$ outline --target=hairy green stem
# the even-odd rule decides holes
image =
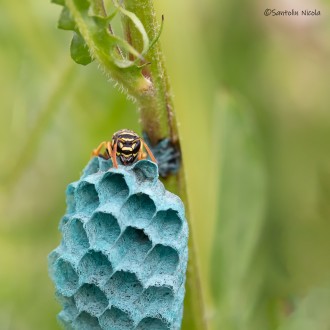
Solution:
[[[104,4],[102,0],[94,0],[92,3],[93,9],[96,15],[102,16],[105,17],[106,15],[106,10]]]
[[[91,19],[88,21],[76,4],[74,0],[65,0],[65,3],[71,14],[75,22],[77,28],[84,39],[94,59],[101,65],[105,72],[131,96],[136,99],[140,97],[141,93],[148,91],[150,87],[150,82],[143,75],[139,73],[139,69],[133,66],[129,68],[123,69],[116,65],[108,52],[102,48],[102,44],[103,40],[96,39],[91,30],[91,27],[93,23]],[[94,6],[94,10],[96,10],[98,15],[103,16],[103,11],[99,1],[97,3],[93,2]],[[121,44],[125,44],[125,41],[118,38],[117,42]],[[95,30],[98,28],[96,25]]]
[[[180,144],[177,123],[175,116],[172,96],[168,78],[165,68],[162,52],[159,41],[151,47],[145,57],[145,62],[149,64],[144,67],[142,72],[145,77],[150,80],[151,86],[147,92],[141,94],[137,99],[140,108],[141,122],[142,128],[147,134],[153,144],[164,138],[169,138],[175,147],[180,151]],[[189,223],[190,231],[189,250],[190,252],[187,279],[187,287],[185,303],[185,311],[183,319],[183,329],[197,330],[207,329],[207,325],[205,319],[205,309],[200,278],[199,269],[197,261],[192,226],[189,220],[189,208],[186,187],[186,183],[183,164],[182,163],[178,174],[169,176],[164,182],[165,186],[170,190],[178,194],[182,199],[186,207],[187,216]],[[125,9],[136,14],[142,23],[148,33],[149,40],[154,40],[157,36],[159,29],[159,24],[153,6],[152,0],[124,0]],[[131,21],[127,17],[123,17],[126,39],[131,42],[132,46],[141,52],[143,43],[141,35]]]
[[[141,115],[141,122],[143,130],[147,133],[152,143],[154,143],[166,137],[170,138],[173,144],[179,146],[179,142],[177,124],[174,117],[173,106],[173,102],[160,44],[159,42],[153,45],[145,56],[145,63],[149,63],[142,70],[143,75],[151,82],[151,86],[146,92],[142,93],[138,99]],[[124,3],[126,9],[131,12],[135,13],[142,23],[148,33],[149,40],[153,40],[158,37],[160,17],[157,19],[151,0],[143,0],[139,1],[133,0],[125,0]],[[131,42],[133,47],[140,51],[142,50],[142,40],[141,35],[131,21],[125,17],[123,19],[127,38]]]

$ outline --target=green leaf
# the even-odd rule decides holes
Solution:
[[[91,29],[94,40],[97,41],[100,46],[105,49],[107,54],[111,55],[111,59],[118,68],[128,68],[133,66],[141,58],[141,54],[125,40],[118,37],[110,33],[109,28],[108,30],[109,23],[116,13],[116,12],[112,15],[107,17],[103,17],[95,16],[89,18],[94,22],[92,27],[91,20],[89,25]],[[117,46],[120,46],[122,49],[135,56],[138,59],[135,61],[131,61],[125,58],[121,57],[117,50]]]
[[[263,265],[259,265],[258,261],[260,249],[259,241],[265,218],[265,212],[267,196],[265,164],[263,158],[260,136],[256,125],[254,112],[242,99],[222,92],[217,101],[216,116],[215,123],[221,124],[219,140],[220,156],[220,183],[218,216],[214,242],[211,274],[212,278],[212,289],[217,310],[216,319],[216,329],[265,329],[258,320],[254,319],[255,310],[260,302],[260,298],[264,275]],[[259,310],[260,316],[263,311]]]
[[[88,47],[85,42],[81,35],[77,34],[79,33],[74,33],[74,35],[71,43],[70,50],[72,59],[77,63],[82,65],[86,65],[92,62],[93,60],[90,54]]]
[[[91,4],[89,0],[74,0],[75,5],[78,10],[84,11],[88,10]]]
[[[136,29],[138,30],[142,37],[143,45],[143,49],[140,56],[140,54],[139,53],[139,58],[140,58],[145,54],[146,54],[149,48],[149,38],[145,29],[142,23],[138,17],[132,12],[129,11],[125,9],[121,6],[115,1],[115,5],[116,4],[118,9],[120,10],[122,14],[128,17],[133,23]]]
[[[71,16],[69,9],[66,7],[65,6],[62,10],[58,23],[58,27],[59,29],[68,30],[74,30],[76,25],[74,21]]]

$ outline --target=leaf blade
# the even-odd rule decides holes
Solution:
[[[59,18],[57,27],[60,29],[65,30],[74,30],[76,25],[74,21],[71,16],[70,12],[66,6],[64,6],[60,15],[60,18]]]
[[[241,98],[225,93],[221,93],[218,102],[218,113],[221,124],[220,149],[220,187],[218,216],[213,251],[211,275],[213,293],[217,311],[215,323],[217,328],[232,329],[251,329],[255,328],[254,312],[259,300],[263,283],[264,268],[258,266],[256,259],[258,245],[265,219],[267,197],[267,183],[266,170],[259,133],[254,118],[254,113]]]
[[[83,38],[80,34],[76,33],[75,32],[71,42],[70,49],[71,58],[77,63],[83,65],[87,65],[93,61],[93,59],[90,54],[89,50]]]

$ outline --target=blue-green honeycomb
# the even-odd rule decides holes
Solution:
[[[113,168],[111,160],[95,157],[87,165],[80,180],[69,185],[67,189],[67,211],[60,223],[62,238],[61,244],[49,254],[49,270],[56,289],[56,295],[63,308],[58,317],[65,329],[93,330],[100,329],[108,330],[147,329],[153,330],[180,329],[182,317],[188,250],[187,246],[188,228],[184,212],[184,207],[179,197],[165,190],[163,185],[158,179],[158,169],[156,164],[147,160],[140,161],[128,167],[121,166],[117,169]]]

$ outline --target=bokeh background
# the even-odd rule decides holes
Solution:
[[[330,330],[330,322],[330,21],[330,3],[324,0],[276,0],[242,2],[237,0],[164,1],[156,0],[155,4],[158,15],[165,14],[165,25],[161,39],[172,87],[181,136],[190,203],[192,228],[196,243],[207,321],[211,329],[238,330]],[[129,128],[139,132],[138,115],[135,106],[105,78],[94,63],[86,67],[75,64],[69,57],[70,33],[55,29],[61,8],[42,0],[9,1],[0,0],[0,180],[0,330],[20,330],[59,329],[55,315],[61,310],[54,297],[54,289],[47,273],[47,254],[59,244],[58,222],[65,211],[65,189],[67,184],[76,180],[88,160],[92,149],[118,129]],[[281,10],[317,9],[321,16],[276,17],[263,15],[266,8]]]

